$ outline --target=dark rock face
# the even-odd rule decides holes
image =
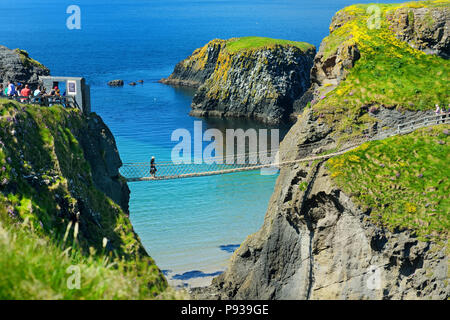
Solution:
[[[402,8],[395,11],[387,17],[392,31],[395,33],[398,39],[408,42],[414,48],[423,51],[428,54],[436,54],[446,59],[450,59],[450,8],[431,8]]]
[[[37,87],[39,80],[39,76],[45,76],[50,74],[49,69],[29,57],[27,52],[22,50],[12,50],[0,45],[0,83],[7,84],[8,81],[12,81],[15,83],[19,82],[23,84],[28,84],[32,87]]]
[[[270,49],[253,52],[249,57],[242,55],[231,58],[230,65],[222,78],[216,80],[208,79],[206,83],[200,87],[192,102],[191,115],[229,117],[250,117],[264,122],[275,123],[282,121],[286,121],[293,110],[293,104],[295,100],[302,96],[309,86],[309,71],[312,64],[312,55],[303,55],[299,49],[292,47],[287,48],[278,47]],[[247,64],[246,68],[242,69],[242,64]]]
[[[199,87],[191,106],[192,110],[190,114],[194,116],[213,117],[247,117],[270,123],[277,123],[288,120],[293,111],[293,104],[295,100],[300,98],[310,85],[309,75],[315,52],[313,47],[305,51],[293,46],[285,46],[277,45],[271,48],[265,48],[229,53],[226,49],[226,40],[214,40],[205,47],[194,52],[192,56],[177,65],[173,74],[168,79],[164,79],[160,82],[171,84]]]
[[[109,81],[108,84],[110,86],[115,87],[122,86],[124,85],[124,81],[122,80],[111,80],[113,81]]]
[[[93,180],[98,189],[102,191],[122,208],[127,214],[129,211],[129,197],[130,191],[126,182],[119,174],[119,168],[123,165],[121,161],[114,137],[108,128],[100,117],[93,113],[87,119],[87,131],[81,131],[77,133],[77,137],[84,151],[85,157],[91,166],[92,170]]]

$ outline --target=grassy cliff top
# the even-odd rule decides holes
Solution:
[[[336,184],[366,209],[371,208],[371,218],[380,223],[392,229],[397,228],[414,230],[421,240],[447,240],[450,232],[450,182],[448,178],[450,174],[448,163],[450,151],[450,125],[441,125],[417,130],[410,134],[392,137],[384,140],[366,143],[354,150],[343,155],[328,160],[327,165]]]
[[[80,142],[83,134],[88,134],[88,120],[80,111],[59,106],[43,107],[21,104],[0,98],[0,299],[118,299],[151,298],[166,291],[167,282],[150,257],[146,255],[126,213],[94,185],[92,171]],[[81,290],[68,290],[66,284],[67,277],[66,270],[69,265],[79,265],[82,272]],[[104,243],[105,238],[109,244],[105,250]]]
[[[249,36],[247,37],[235,38],[229,39],[226,43],[226,48],[228,52],[233,53],[250,50],[253,50],[265,48],[271,48],[278,45],[283,46],[293,46],[305,51],[316,48],[310,44],[305,42],[291,41],[289,40],[275,39],[264,37],[259,37]]]
[[[389,108],[397,108],[401,110],[426,110],[433,109],[435,104],[446,105],[450,102],[449,94],[450,90],[450,61],[433,55],[427,55],[421,51],[414,49],[407,43],[398,39],[391,29],[392,12],[401,8],[449,7],[450,1],[436,0],[438,1],[420,1],[401,4],[376,4],[380,10],[380,23],[378,27],[368,22],[374,22],[373,17],[374,11],[368,10],[369,5],[353,5],[338,12],[330,28],[331,34],[324,40],[322,49],[324,56],[324,60],[336,53],[339,48],[356,46],[360,53],[360,58],[349,71],[345,79],[330,92],[321,94],[319,101],[314,101],[313,105],[317,115],[321,115],[330,124],[337,123],[337,129],[343,131],[350,125],[357,131],[366,128],[365,124],[370,120],[367,111],[370,107],[377,108],[381,106]]]

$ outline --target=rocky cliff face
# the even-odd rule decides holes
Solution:
[[[420,3],[419,4],[401,5],[386,8],[381,4],[380,15],[382,22],[396,38],[409,44],[412,48],[423,51],[427,54],[436,55],[448,60],[450,53],[450,37],[449,32],[450,8],[443,5],[430,6]],[[357,41],[353,41],[352,29],[340,39],[325,39],[322,43],[317,54],[314,59],[314,64],[311,71],[311,87],[302,98],[294,102],[294,112],[299,114],[309,102],[315,103],[334,89],[344,79],[355,65],[361,56]],[[339,11],[333,18],[330,25],[330,34],[334,33],[349,22],[358,18],[353,9]],[[366,23],[370,19],[369,14],[366,18]]]
[[[6,245],[6,256],[20,266],[23,262],[28,266],[25,272],[10,269],[8,262],[2,264],[2,271],[10,277],[17,276],[17,281],[3,281],[0,289],[4,297],[22,297],[19,288],[26,286],[27,298],[115,299],[121,297],[126,299],[153,298],[166,290],[168,285],[165,277],[145,250],[129,219],[128,210],[129,191],[126,182],[117,174],[121,163],[113,137],[99,116],[92,114],[87,116],[74,109],[65,109],[60,106],[44,107],[20,104],[6,99],[0,99],[0,227],[4,238],[6,230],[12,239],[26,239],[26,243],[32,247],[22,248],[23,240],[19,244],[14,240]],[[51,272],[50,277],[45,277],[46,267],[64,270],[71,265],[78,265],[82,271],[82,285],[84,289],[66,292],[66,273]]]
[[[217,299],[428,299],[447,299],[450,294],[448,283],[448,259],[445,246],[418,240],[412,231],[404,230],[390,230],[372,222],[369,209],[355,203],[352,195],[347,194],[337,187],[324,163],[315,162],[308,164],[282,168],[262,228],[255,234],[248,237],[232,257],[227,271],[213,280],[213,285],[206,290],[200,290],[194,293],[198,298]],[[310,111],[306,111],[292,129],[281,145],[280,150],[283,160],[291,160],[332,150],[336,147],[331,131],[325,124],[320,124]]]
[[[407,228],[392,228],[374,221],[372,212],[378,207],[390,206],[380,201],[373,206],[361,205],[363,197],[360,193],[345,192],[337,183],[326,162],[317,162],[282,167],[261,230],[246,239],[232,256],[227,271],[215,279],[209,288],[193,292],[199,298],[224,299],[446,299],[450,296],[447,244],[419,239],[415,231]],[[312,87],[296,105],[298,112],[303,112],[280,146],[281,162],[343,149],[351,145],[351,137],[362,134],[367,137],[384,128],[394,128],[399,122],[420,117],[431,112],[432,104],[422,109],[415,108],[413,102],[386,107],[391,96],[399,97],[403,92],[388,91],[380,86],[367,103],[362,101],[366,92],[374,89],[372,81],[362,81],[361,74],[378,66],[372,65],[374,51],[379,58],[378,70],[388,69],[391,77],[400,82],[406,75],[403,71],[399,74],[391,72],[390,65],[396,64],[392,70],[401,66],[406,56],[419,68],[422,60],[431,60],[442,68],[448,68],[446,60],[426,57],[403,44],[404,54],[400,49],[402,44],[391,37],[387,30],[388,26],[377,32],[363,29],[367,19],[365,7],[353,6],[338,13],[331,24],[331,36],[324,40],[314,62],[311,74]],[[386,155],[379,154],[370,158],[380,167],[386,159]],[[449,212],[433,210],[425,216],[442,215],[442,221],[446,221]],[[425,99],[425,92],[416,87],[416,100]],[[422,189],[416,199],[419,202],[429,202]],[[369,167],[357,172],[360,176],[370,172]],[[392,15],[401,9],[387,6]],[[414,221],[419,225],[429,226],[429,222]],[[391,182],[392,193],[400,187]],[[398,220],[407,219],[400,210]],[[383,177],[376,173],[376,179],[396,179]],[[417,208],[413,205],[410,210],[418,215]],[[437,144],[446,146],[445,140],[439,140]],[[391,151],[398,162],[398,152]],[[375,51],[378,44],[383,48],[379,52]],[[313,106],[305,108],[309,100]],[[411,154],[422,151],[416,148]],[[432,75],[429,83],[436,80]],[[429,161],[425,166],[433,166]]]
[[[23,84],[28,84],[33,87],[38,86],[39,76],[45,76],[50,74],[50,70],[38,62],[30,58],[26,51],[18,49],[12,50],[0,45],[0,83],[7,84],[8,81],[12,81],[15,83],[19,82]]]
[[[444,8],[424,7],[422,8],[401,8],[389,13],[387,17],[391,29],[399,39],[408,42],[414,48],[423,51],[428,54],[435,54],[447,59],[450,59],[450,7]]]
[[[247,117],[271,123],[275,123],[288,120],[293,110],[293,102],[302,96],[309,86],[309,73],[315,51],[313,47],[307,45],[303,48],[288,44],[277,44],[255,48],[253,47],[238,50],[230,49],[231,42],[243,40],[216,40],[212,41],[202,48],[195,51],[192,56],[177,65],[172,75],[167,79],[163,79],[162,82],[171,84],[197,86],[198,90],[193,99],[191,115],[195,116],[228,117]]]
[[[191,56],[177,64],[172,74],[167,78],[159,81],[166,84],[194,87],[197,88],[206,82],[215,71],[220,52],[226,47],[226,40],[216,39],[209,42],[208,44],[201,48],[196,49]]]
[[[45,107],[34,105],[26,105],[6,99],[0,99],[0,230],[7,249],[2,271],[12,277],[18,275],[17,281],[3,281],[0,290],[6,298],[57,299],[82,299],[153,298],[160,294],[170,294],[165,277],[145,250],[129,219],[128,205],[130,192],[125,179],[118,172],[122,164],[113,135],[99,116],[94,113],[86,115],[75,109],[67,109],[60,106]],[[23,51],[17,54],[0,46],[0,75],[7,80],[37,85],[37,76],[48,73],[48,69],[40,66]],[[46,267],[62,270],[75,263],[82,271],[83,289],[66,292],[66,278],[63,273],[56,272],[46,277]],[[26,271],[11,270],[10,260],[18,265],[27,264]],[[26,295],[21,295],[21,287],[26,287]]]
[[[122,208],[123,212],[129,213],[129,199],[130,191],[126,182],[119,174],[119,168],[123,165],[121,161],[114,137],[109,129],[98,115],[92,113],[86,120],[87,125],[76,132],[75,134],[84,152],[85,157],[91,167],[93,180],[96,186]]]
[[[108,239],[108,248],[126,256],[148,256],[134,231],[128,218],[128,208],[129,190],[125,181],[120,177],[118,170],[121,164],[114,138],[99,116],[93,114],[86,116],[75,110],[58,107],[44,108],[37,106],[26,106],[5,100],[0,102],[1,121],[0,142],[0,165],[1,169],[0,198],[2,210],[8,208],[9,216],[21,220],[27,219],[35,224],[35,228],[58,238],[63,235],[69,222],[79,223],[79,244],[86,251],[89,247],[102,248],[104,238]]]

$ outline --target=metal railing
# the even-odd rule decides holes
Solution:
[[[61,105],[65,108],[76,108],[80,109],[74,97],[68,96],[0,96],[0,98],[4,98],[26,104],[29,104],[45,106]]]
[[[411,132],[422,127],[426,127],[431,125],[446,124],[450,123],[450,113],[443,113],[445,114],[432,115],[404,123],[398,125],[397,127],[396,134],[402,134]]]

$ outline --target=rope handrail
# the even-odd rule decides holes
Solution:
[[[121,174],[125,177],[128,182],[166,180],[217,175],[270,168],[278,168],[299,163],[326,159],[343,154],[351,150],[368,141],[383,139],[392,136],[409,132],[422,127],[447,123],[450,123],[450,116],[440,115],[432,115],[402,124],[389,130],[377,129],[372,132],[372,136],[365,134],[354,137],[351,143],[341,150],[331,153],[323,155],[304,157],[299,159],[286,161],[280,161],[280,156],[278,152],[270,157],[259,158],[259,162],[255,163],[227,163],[223,160],[228,158],[219,157],[209,158],[207,160],[221,159],[221,163],[187,163],[176,164],[168,161],[156,163],[157,170],[157,175],[150,174],[150,165],[148,162],[134,163],[125,163],[121,169]],[[259,155],[265,152],[267,156],[268,149],[263,151],[253,152],[237,155],[232,155],[233,159],[250,159],[249,156]],[[321,142],[304,143],[305,147],[310,147]],[[268,163],[264,163],[263,159]]]
[[[264,150],[253,152],[249,152],[242,154],[235,154],[225,156],[227,157],[220,156],[220,155],[215,157],[203,159],[203,162],[207,162],[205,161],[211,162],[211,160],[221,160],[235,158],[242,158],[247,157],[253,155],[259,155],[265,153],[271,153],[271,156],[273,151],[269,149],[270,150]],[[318,141],[310,143],[305,143],[298,147],[302,148],[305,148],[310,147],[314,145],[318,145],[324,143],[321,141]],[[126,162],[122,164],[125,165],[138,165],[149,166],[148,162]],[[173,161],[167,160],[163,160],[165,161],[159,161],[155,164],[159,166],[166,165],[174,165]],[[194,163],[196,159],[190,159],[190,163]],[[276,154],[278,152],[278,148],[274,153]]]

